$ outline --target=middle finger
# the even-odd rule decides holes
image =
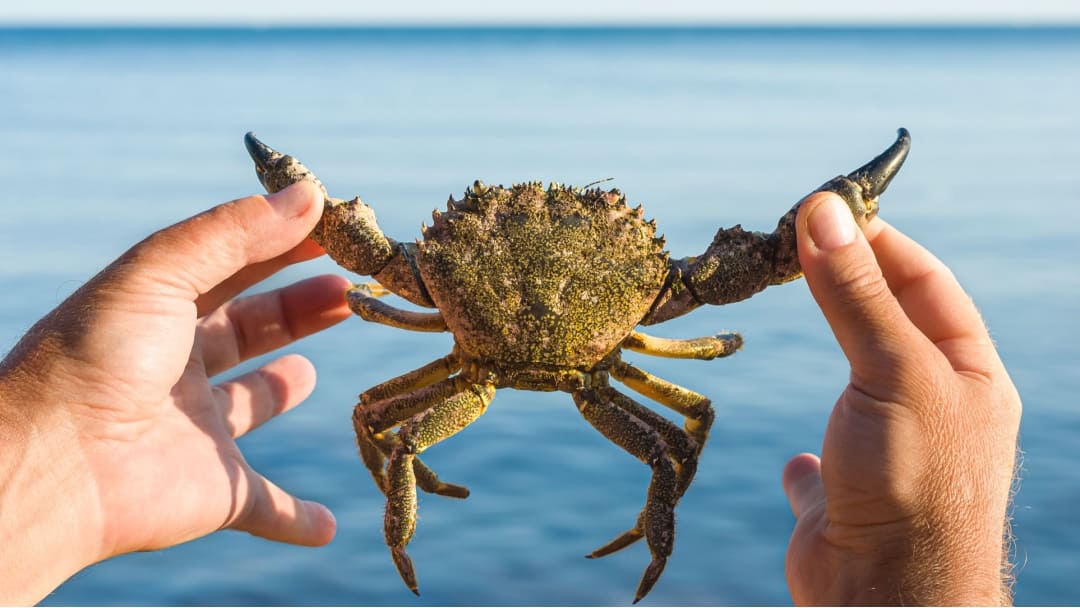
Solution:
[[[198,321],[196,333],[196,349],[205,367],[207,376],[211,377],[255,356],[274,350],[339,322],[351,315],[344,296],[345,292],[351,285],[345,278],[334,275],[323,275],[304,280],[279,289],[230,301]]]

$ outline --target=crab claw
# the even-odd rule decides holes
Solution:
[[[909,132],[904,128],[899,128],[897,140],[885,151],[864,165],[849,174],[847,177],[861,186],[865,197],[876,198],[885,191],[894,176],[898,173],[906,158],[910,149],[911,141]]]
[[[278,158],[283,155],[274,150],[259,140],[254,132],[247,132],[244,137],[244,142],[249,154],[255,162],[257,167],[257,171],[261,173],[264,170]]]
[[[418,273],[412,266],[412,258],[408,255],[399,255],[408,245],[399,246],[397,242],[386,237],[378,226],[373,210],[357,198],[347,201],[329,197],[321,181],[296,158],[279,152],[259,140],[253,132],[248,132],[244,138],[245,146],[254,163],[257,177],[267,191],[274,193],[301,181],[309,181],[317,185],[322,192],[325,204],[322,218],[309,236],[325,249],[330,258],[346,269],[361,275],[373,276],[385,269],[387,273],[375,278],[391,291],[421,306],[433,306],[422,287],[417,284]]]
[[[325,188],[319,179],[301,163],[293,157],[281,153],[268,146],[258,139],[254,132],[248,132],[244,138],[245,147],[254,162],[257,176],[260,182],[269,193],[277,192],[295,183],[305,180],[312,181],[322,190],[325,199],[326,195]]]
[[[771,234],[747,231],[738,225],[718,230],[707,250],[701,255],[670,261],[668,280],[649,313],[640,323],[647,325],[662,322],[684,314],[704,304],[721,305],[746,299],[771,285],[777,285],[799,278],[802,272],[798,257],[796,219],[804,198],[794,205],[779,221],[776,228]],[[878,199],[898,172],[907,157],[911,142],[908,131],[900,127],[896,141],[872,160],[849,174],[837,176],[815,190],[832,192],[844,199],[858,225],[863,226],[878,213]]]
[[[820,187],[817,191],[832,191],[846,200],[860,226],[877,215],[878,208],[878,198],[886,189],[893,178],[899,171],[907,157],[911,143],[910,133],[905,129],[900,127],[895,143],[869,162],[845,176],[839,176]]]

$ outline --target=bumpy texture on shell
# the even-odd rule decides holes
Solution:
[[[357,274],[371,275],[383,269],[391,258],[395,244],[392,240],[384,237],[378,227],[374,211],[357,197],[350,201],[346,202],[328,198],[322,218],[310,236],[326,249],[333,259],[339,260],[340,265]]]
[[[624,196],[615,189],[607,192],[554,185],[545,190],[539,183],[520,184],[508,189],[476,183],[461,201],[450,200],[447,213],[435,213],[434,224],[426,230],[418,249],[418,266],[424,282],[463,351],[468,357],[505,364],[536,364],[557,367],[591,368],[624,339],[650,308],[665,281],[668,256],[652,222],[643,221],[641,209],[628,209]]]

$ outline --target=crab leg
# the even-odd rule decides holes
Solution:
[[[310,236],[325,249],[332,259],[346,269],[358,274],[373,276],[391,291],[420,306],[435,307],[419,278],[415,260],[415,244],[398,242],[385,236],[379,227],[373,210],[357,197],[350,201],[329,197],[324,186],[316,176],[295,158],[281,153],[261,142],[252,132],[245,134],[245,145],[255,165],[257,177],[269,193],[274,193],[300,181],[313,181],[324,194],[325,206],[322,217]]]
[[[652,309],[641,323],[647,325],[662,322],[686,313],[704,304],[726,304],[748,298],[769,286],[783,283],[799,278],[802,273],[798,258],[795,223],[801,200],[781,218],[775,230],[769,234],[745,231],[739,226],[719,230],[703,255],[670,261],[668,278]],[[815,190],[833,192],[841,196],[849,206],[858,224],[862,226],[877,214],[879,197],[902,166],[910,147],[910,137],[906,129],[900,129],[895,143],[868,163],[846,176],[838,176]]]
[[[425,313],[403,310],[383,303],[376,298],[368,285],[360,284],[346,291],[346,299],[350,309],[366,321],[379,323],[393,327],[414,331],[427,332],[440,332],[447,331],[447,324],[440,313]]]
[[[634,600],[635,604],[649,592],[662,573],[673,548],[674,534],[674,507],[679,498],[676,468],[669,446],[659,431],[646,421],[641,419],[614,402],[612,398],[617,392],[609,388],[605,390],[586,389],[573,392],[574,400],[584,418],[603,435],[652,468],[652,478],[648,489],[645,507],[636,526],[602,549],[610,549],[608,553],[628,545],[644,535],[648,543],[652,558],[639,583]],[[600,556],[595,553],[589,557]]]
[[[416,489],[417,479],[413,466],[417,455],[429,447],[452,436],[473,422],[483,414],[494,395],[496,389],[490,384],[467,384],[459,390],[428,409],[416,415],[403,425],[398,436],[399,440],[391,455],[387,471],[389,484],[384,525],[385,539],[398,572],[408,588],[419,596],[418,586],[413,565],[405,549],[415,530],[417,505]]]
[[[360,396],[361,404],[367,406],[373,403],[414,391],[419,388],[425,387],[447,378],[461,367],[460,360],[457,354],[453,352],[421,367],[381,383],[364,391]]]
[[[397,442],[396,434],[390,431],[372,432],[365,423],[364,409],[377,402],[408,393],[446,379],[461,367],[457,354],[452,353],[426,365],[377,385],[361,394],[359,403],[354,410],[353,420],[361,458],[371,474],[378,488],[385,494],[388,486],[384,465]],[[466,498],[470,492],[463,486],[442,482],[434,472],[417,458],[414,462],[414,468],[420,488],[427,492],[455,498]]]
[[[622,342],[622,346],[632,351],[659,357],[708,360],[733,354],[742,346],[743,341],[741,336],[737,333],[723,333],[715,335],[689,339],[672,339],[656,337],[633,330],[628,337]]]
[[[656,430],[668,445],[672,456],[676,462],[677,500],[681,498],[692,481],[697,469],[697,459],[703,447],[714,416],[709,400],[703,396],[656,377],[618,360],[611,374],[635,390],[642,385],[639,379],[647,379],[649,390],[640,392],[670,407],[687,417],[686,429],[680,429],[669,421],[638,402],[610,387],[601,389],[611,402]],[[595,558],[606,556],[628,546],[643,537],[643,528],[646,514],[643,509],[634,526],[610,542],[592,552],[588,557]]]
[[[658,377],[625,362],[619,359],[610,371],[612,376],[636,392],[668,407],[686,418],[684,430],[695,441],[698,454],[706,443],[715,415],[709,399],[703,395]]]
[[[356,432],[356,445],[360,447],[360,456],[382,494],[387,493],[387,474],[382,469],[393,447],[393,433],[386,431],[376,433],[369,430],[364,420],[364,409],[375,403],[386,400],[390,397],[414,391],[447,378],[461,367],[456,354],[450,353],[442,358],[381,383],[361,393],[359,402],[353,410],[352,418],[353,428]],[[444,496],[469,496],[469,490],[462,487],[445,484],[451,488],[462,488]],[[418,476],[435,479],[433,488],[444,489],[438,484],[436,475],[432,471],[430,475],[418,473]],[[444,494],[444,492],[432,489],[433,494]],[[427,468],[417,459],[419,467]]]
[[[690,485],[696,472],[698,456],[707,439],[715,415],[710,400],[704,396],[657,377],[619,360],[611,370],[611,375],[632,389],[665,405],[686,417],[685,430],[679,429],[666,419],[630,398],[612,389],[610,394],[613,403],[644,422],[653,426],[670,445],[677,462],[677,502]],[[643,537],[647,511],[643,509],[639,515],[634,526],[588,556],[592,558],[602,557],[623,549]]]
[[[468,498],[470,493],[467,487],[443,482],[433,470],[425,464],[418,457],[413,460],[413,468],[418,487],[426,492],[447,497],[463,499]],[[376,468],[369,465],[369,470],[383,494],[387,494],[388,484],[386,474],[382,467],[400,441],[397,433],[387,431],[372,436],[368,439],[373,447],[377,449],[379,459]]]
[[[401,424],[420,413],[464,390],[470,383],[460,376],[454,376],[404,394],[395,395],[383,400],[369,404],[365,404],[354,410],[354,417],[358,416],[362,418],[358,423],[372,433],[383,432]]]

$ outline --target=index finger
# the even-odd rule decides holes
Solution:
[[[936,357],[945,358],[911,320],[887,284],[878,259],[867,238],[859,231],[846,201],[832,193],[819,193],[806,198],[799,211],[797,231],[800,261],[808,287],[820,307],[863,390],[875,388],[884,398],[896,389],[924,377]],[[869,232],[875,221],[865,228]]]
[[[245,268],[284,254],[302,243],[321,217],[321,196],[310,183],[302,182],[270,196],[252,196],[225,203],[158,232],[134,247],[124,256],[144,285],[150,285],[155,293],[172,293],[193,302]]]
[[[889,288],[911,321],[948,359],[954,370],[988,375],[999,362],[997,354],[985,325],[973,301],[960,285],[952,271],[939,259],[920,244],[879,218],[873,222],[873,228],[867,236]]]

